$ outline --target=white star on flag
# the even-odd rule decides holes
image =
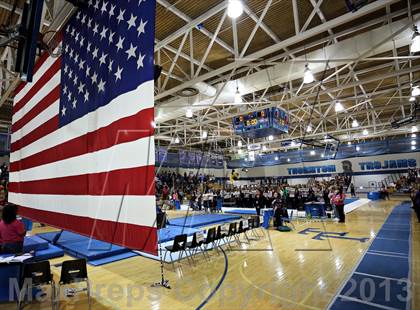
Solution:
[[[135,27],[136,26],[136,22],[137,16],[134,16],[132,13],[131,16],[129,20],[127,22],[128,26],[128,30],[130,30],[131,27]]]
[[[138,28],[137,27],[138,37],[143,33],[144,35],[145,31],[145,26],[146,26],[148,21],[144,22],[143,21],[141,18],[140,23],[140,24]]]
[[[128,60],[132,57],[134,57],[135,59],[136,55],[137,46],[133,46],[130,42],[130,47],[126,52],[128,55],[127,61]]]

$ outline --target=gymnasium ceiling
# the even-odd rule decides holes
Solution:
[[[420,22],[420,1],[394,0],[366,0],[366,5],[355,12],[349,12],[344,0],[244,0],[244,13],[236,20],[226,16],[227,0],[157,0],[155,62],[164,68],[155,86],[156,104],[156,144],[176,148],[208,148],[225,152],[236,150],[238,142],[266,144],[268,151],[282,149],[281,141],[302,138],[321,140],[327,134],[332,134],[343,142],[389,138],[411,134],[411,125],[392,130],[391,122],[411,115],[414,106],[410,100],[411,84],[420,85],[420,57],[409,53],[413,24]],[[289,111],[291,124],[289,134],[276,137],[271,141],[263,139],[248,142],[233,134],[231,120],[233,116],[274,106],[281,107]],[[15,49],[7,47],[0,49],[1,73],[0,127],[6,128],[10,123],[12,91],[18,81],[12,72]],[[73,11],[71,4],[50,0],[44,15],[43,30],[58,29]],[[0,0],[0,24],[8,23],[13,0]],[[187,97],[185,89],[198,88],[201,82],[201,88],[214,87],[216,94],[210,97],[203,94]],[[315,77],[315,83],[302,84],[305,63],[309,65]],[[244,103],[234,105],[234,95],[238,88]],[[344,112],[336,113],[334,107],[338,99],[344,107]],[[23,1],[18,1],[18,9],[11,18],[17,22]],[[193,118],[187,118],[185,114],[188,108],[193,110]],[[357,120],[361,126],[352,128],[352,120]],[[313,129],[310,133],[305,131],[309,123]],[[208,134],[207,139],[202,137],[205,130]],[[369,130],[364,136],[362,130]]]

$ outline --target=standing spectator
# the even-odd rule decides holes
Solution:
[[[419,224],[420,222],[420,184],[417,184],[417,189],[414,201],[414,209],[416,213],[418,220]]]
[[[345,195],[343,191],[343,187],[341,185],[340,187],[337,194],[334,196],[333,201],[334,204],[336,208],[339,218],[339,223],[345,223],[345,214],[344,209],[345,199]]]
[[[350,185],[351,195],[352,197],[356,197],[354,184],[352,182]]]

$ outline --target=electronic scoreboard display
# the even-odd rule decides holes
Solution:
[[[287,112],[281,109],[277,108],[267,109],[262,110],[238,116],[233,119],[233,127],[236,134],[247,137],[254,138],[266,137],[270,135],[277,135],[289,132],[288,131],[289,120]]]

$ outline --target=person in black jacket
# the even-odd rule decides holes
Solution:
[[[266,207],[266,203],[267,205],[266,199],[263,194],[261,190],[258,189],[256,193],[254,204],[256,211],[256,212],[259,217],[261,209]]]

